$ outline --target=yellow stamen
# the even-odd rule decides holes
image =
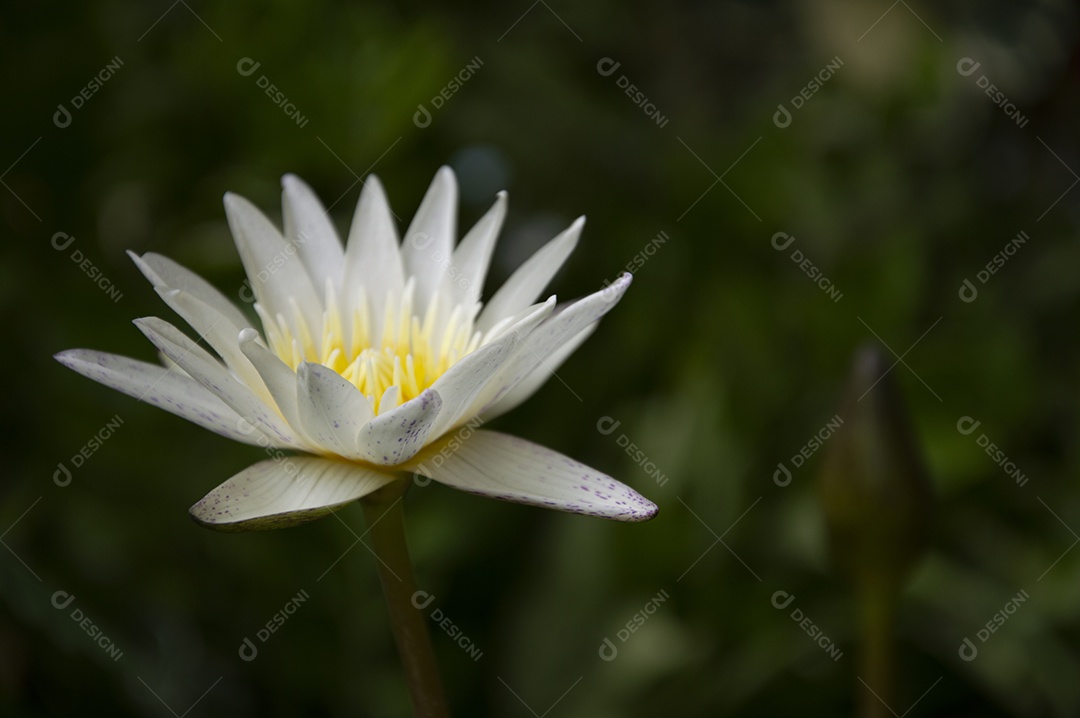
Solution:
[[[390,401],[385,411],[416,397],[458,361],[481,345],[481,334],[474,330],[473,313],[459,307],[453,308],[443,326],[436,326],[443,312],[434,299],[422,319],[413,312],[414,286],[411,280],[399,297],[388,297],[381,325],[381,341],[374,341],[368,298],[362,293],[357,309],[342,316],[334,289],[328,284],[321,327],[310,327],[296,303],[292,303],[290,321],[280,314],[272,319],[258,304],[256,310],[262,319],[269,348],[294,370],[304,361],[322,364],[340,374],[370,400],[376,413],[380,412],[384,397]],[[397,387],[396,392],[387,393],[391,387]]]

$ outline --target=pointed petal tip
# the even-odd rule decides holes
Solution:
[[[373,173],[366,176],[362,182],[362,191],[367,189],[370,184],[372,191],[378,190],[377,191],[383,192],[384,190],[382,183],[378,176]]]
[[[325,516],[387,484],[395,479],[393,475],[350,463],[309,456],[294,456],[283,459],[266,460],[245,469],[212,490],[189,509],[189,515],[199,524],[215,530],[230,532],[277,529],[294,526]]]
[[[637,523],[649,521],[653,519],[658,515],[659,507],[653,502],[641,496],[641,504],[626,520],[629,522],[633,522]]]
[[[429,187],[429,192],[437,189],[440,193],[448,193],[448,201],[456,206],[458,188],[458,184],[456,174],[449,165],[443,165],[437,171]]]
[[[223,533],[240,533],[288,528],[304,524],[327,515],[332,511],[324,509],[310,509],[305,511],[283,512],[276,514],[238,520],[232,520],[214,509],[215,502],[210,501],[209,495],[190,507],[189,514],[193,521],[202,527]]]
[[[227,219],[231,219],[231,215],[237,213],[256,213],[261,215],[262,211],[257,207],[247,198],[228,190],[223,197],[223,204],[226,211]]]
[[[84,350],[74,349],[66,349],[52,355],[55,360],[65,366],[70,367],[73,362],[77,360],[76,357],[77,353]]]

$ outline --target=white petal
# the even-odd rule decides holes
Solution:
[[[379,409],[380,413],[388,412],[399,406],[400,400],[400,387],[393,385],[385,390],[379,401]]]
[[[303,523],[328,514],[336,508],[356,500],[397,479],[393,474],[379,472],[360,465],[312,457],[286,457],[261,462],[245,469],[220,485],[191,507],[190,513],[197,522],[212,528],[227,531],[238,531],[283,528]]]
[[[158,407],[227,438],[250,444],[257,444],[265,439],[261,433],[250,428],[236,412],[194,380],[178,371],[116,355],[82,349],[74,349],[59,353],[54,357],[62,364],[84,376],[147,403]]]
[[[217,289],[201,277],[168,258],[154,253],[147,253],[140,257],[129,251],[128,254],[140,270],[155,287],[160,286],[182,290],[195,297],[212,307],[232,323],[239,328],[250,327],[251,323],[238,307]]]
[[[418,316],[424,316],[431,300],[435,295],[445,273],[445,264],[452,255],[454,236],[456,232],[457,192],[456,178],[449,167],[444,166],[439,169],[404,236],[401,248],[402,261],[407,277],[416,277],[416,304]]]
[[[296,245],[299,256],[306,268],[314,289],[320,293],[325,287],[328,278],[335,289],[340,289],[342,282],[344,259],[344,253],[341,242],[325,208],[311,188],[295,175],[287,174],[282,178],[283,192],[283,218],[286,241]]]
[[[657,507],[628,486],[559,453],[516,437],[484,430],[477,430],[467,437],[454,438],[444,445],[435,444],[409,464],[408,468],[449,486],[468,492],[497,499],[624,521],[644,521],[656,515]]]
[[[453,278],[450,285],[453,305],[471,307],[480,299],[496,241],[507,213],[507,192],[500,192],[494,204],[457,245],[452,256],[452,262],[457,271],[457,278]]]
[[[546,302],[535,306],[522,318],[497,339],[466,356],[448,369],[432,386],[442,398],[443,406],[430,438],[435,438],[464,419],[471,418],[464,413],[472,406],[479,394],[498,373],[508,360],[513,357],[529,334],[554,311],[555,297]]]
[[[361,428],[374,417],[372,407],[367,399],[357,388],[334,371],[322,365],[305,362],[298,367],[297,398],[300,418],[304,425],[306,435],[317,444],[341,456],[353,459],[363,458],[357,448],[357,436]]]
[[[546,320],[531,333],[513,358],[507,362],[476,400],[470,409],[470,413],[481,413],[492,407],[522,381],[536,370],[549,366],[548,360],[561,347],[569,343],[589,326],[593,324],[614,307],[626,292],[632,280],[632,274],[625,273],[604,289],[581,299],[560,310]]]
[[[224,199],[224,205],[233,236],[250,284],[259,303],[275,318],[280,314],[291,320],[294,315],[291,301],[295,301],[309,327],[315,332],[321,325],[322,303],[298,254],[296,243],[287,243],[273,224],[250,201],[228,192]],[[293,325],[294,337],[300,334]]]
[[[600,323],[594,322],[548,356],[540,365],[518,382],[497,401],[484,411],[483,416],[484,421],[488,421],[518,406],[538,391],[554,374],[560,367],[595,331]]]
[[[276,411],[262,401],[249,389],[232,376],[224,366],[203,349],[169,323],[154,317],[133,320],[135,324],[155,345],[194,379],[254,426],[262,430],[276,445],[297,448],[303,445],[301,440]]]
[[[242,331],[239,336],[239,343],[241,350],[260,374],[279,412],[298,436],[306,440],[303,423],[300,419],[297,403],[297,374],[277,356],[260,343],[258,332],[250,328]]]
[[[513,273],[485,306],[477,321],[477,329],[485,332],[505,317],[514,315],[535,302],[576,246],[585,222],[584,217],[580,217],[567,229],[548,242]]]
[[[429,388],[413,399],[388,412],[381,413],[362,428],[357,436],[358,448],[364,459],[376,464],[391,466],[407,461],[422,449],[433,428],[443,402],[437,392]]]
[[[163,300],[179,314],[220,356],[241,381],[265,401],[270,400],[270,395],[258,372],[240,349],[237,338],[243,329],[254,332],[250,327],[238,327],[208,304],[182,290],[170,289],[163,285],[155,288]]]
[[[404,273],[399,252],[397,233],[386,195],[378,178],[372,175],[365,181],[353,219],[345,252],[343,320],[348,332],[353,313],[358,309],[361,295],[366,292],[373,337],[380,338],[387,296],[400,297],[404,284]]]

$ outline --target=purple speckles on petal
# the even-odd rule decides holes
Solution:
[[[441,396],[429,388],[418,397],[368,422],[361,430],[358,437],[359,450],[368,460],[385,465],[397,465],[413,457],[426,443],[442,405]]]
[[[425,466],[431,477],[443,483],[468,492],[514,502],[555,508],[565,511],[628,521],[646,520],[655,514],[656,507],[629,487],[558,453],[515,437],[482,430],[465,440],[436,467]]]

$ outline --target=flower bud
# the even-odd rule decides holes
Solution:
[[[858,584],[897,591],[925,548],[929,538],[932,515],[932,490],[904,403],[890,363],[875,345],[858,350],[840,411],[845,424],[827,444],[819,486],[833,558]]]

